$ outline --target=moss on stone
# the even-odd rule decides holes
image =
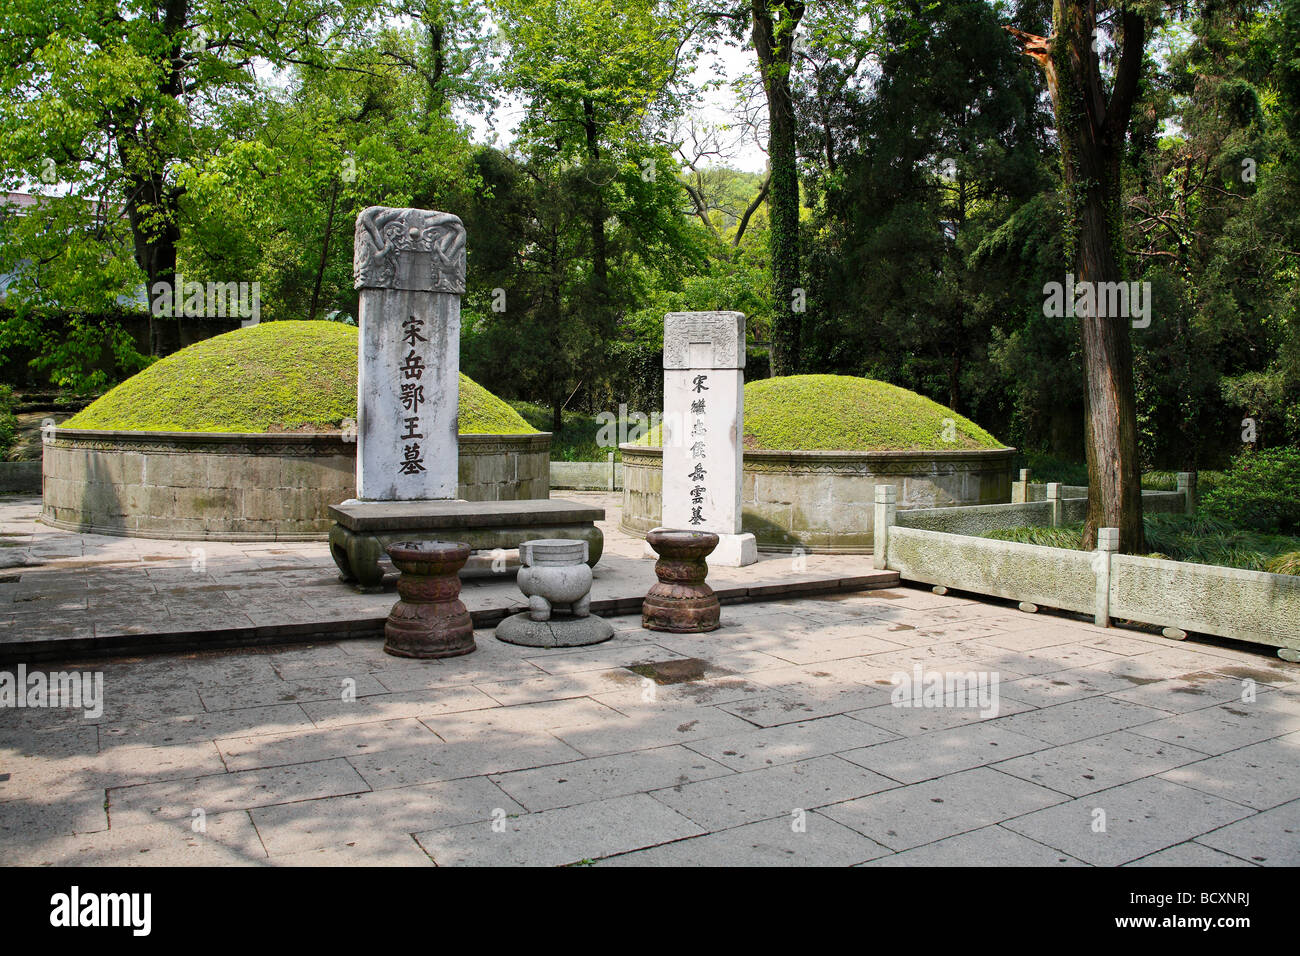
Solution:
[[[222,432],[338,431],[346,419],[356,419],[357,359],[357,329],[343,324],[319,321],[280,321],[260,324],[204,340],[160,360],[105,394],[64,424],[70,428],[149,431]],[[536,431],[506,403],[462,374],[460,378],[459,425],[461,434],[522,434]]]
[[[993,449],[1006,446],[970,420],[921,395],[881,381],[842,375],[800,375],[757,380],[745,384],[744,440],[747,450],[847,451],[907,450],[931,451]],[[660,430],[656,427],[638,443],[654,446],[661,444]]]

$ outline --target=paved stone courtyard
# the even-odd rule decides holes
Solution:
[[[86,663],[104,674],[105,708],[96,721],[64,708],[0,710],[0,862],[7,864],[272,864],[923,865],[1279,865],[1300,863],[1300,669],[1255,652],[1169,640],[917,589],[899,589],[724,607],[724,629],[704,637],[645,632],[634,617],[617,618],[614,641],[592,648],[546,651],[504,645],[482,630],[477,654],[435,663],[393,659],[374,640]],[[998,677],[998,713],[983,720],[978,708],[894,706],[889,678],[918,664],[927,672],[992,672]]]
[[[1300,860],[1300,671],[1266,650],[1165,638],[908,586],[725,605],[722,629],[706,636],[645,632],[635,616],[614,617],[615,639],[589,649],[543,650],[501,644],[484,628],[473,655],[431,663],[387,657],[380,638],[348,636],[349,622],[384,614],[394,595],[359,595],[336,582],[324,544],[209,545],[67,534],[33,523],[33,498],[0,501],[0,535],[10,547],[0,644],[30,633],[208,632],[242,617],[255,623],[336,620],[340,638],[277,646],[33,663],[28,670],[102,672],[105,709],[95,718],[69,708],[0,708],[0,864],[224,864],[969,865],[1296,865]],[[892,678],[969,673],[995,683],[997,707],[894,705]],[[716,585],[758,580],[853,579],[870,568],[864,558],[810,556],[804,569],[787,557],[710,573]],[[642,588],[653,578],[638,541],[618,532],[616,502],[607,495],[605,587]],[[466,603],[487,606],[512,584],[467,582]],[[196,570],[189,549],[201,546],[206,564]]]

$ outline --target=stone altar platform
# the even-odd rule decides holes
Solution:
[[[387,545],[403,540],[453,540],[466,542],[477,552],[517,549],[524,541],[541,538],[561,538],[588,542],[588,565],[595,567],[603,551],[604,537],[596,522],[605,520],[605,509],[562,499],[531,500],[483,502],[458,501],[348,501],[329,509],[336,522],[329,535],[330,551],[340,571],[340,578],[365,593],[381,590],[385,584],[382,563]]]
[[[132,654],[207,651],[223,647],[247,648],[356,639],[383,639],[383,624],[396,598],[393,591],[364,595],[338,581],[338,571],[324,542],[182,542],[71,533],[38,524],[39,497],[0,497],[0,664]],[[819,593],[834,594],[898,586],[898,573],[872,569],[869,556],[808,556],[798,568],[787,556],[764,555],[750,568],[711,568],[709,580],[724,604],[777,601]],[[655,581],[654,564],[639,557],[644,541],[619,531],[620,500],[616,494],[576,492],[571,497],[607,515],[597,523],[605,542],[603,557],[593,571],[592,612],[604,616],[639,613],[642,600]],[[478,628],[487,628],[527,607],[512,573],[498,573],[463,580],[462,597]]]

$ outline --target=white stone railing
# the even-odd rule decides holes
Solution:
[[[556,489],[593,490],[620,490],[622,486],[622,463],[614,460],[614,455],[611,451],[605,461],[572,462],[550,461],[550,487]]]
[[[1047,524],[1061,524],[1050,517],[1064,499],[970,509],[934,509],[946,513],[980,511],[969,517],[970,532],[901,526],[899,518],[910,520],[917,512],[897,512],[893,486],[877,486],[874,563],[877,568],[894,570],[907,580],[1092,615],[1097,626],[1108,626],[1113,618],[1157,626],[1176,638],[1192,631],[1276,647],[1282,659],[1300,663],[1300,577],[1121,554],[1117,554],[1118,529],[1100,528],[1097,549],[1091,552],[976,537],[993,509],[1004,509],[1002,517],[1014,516],[1022,527],[1029,509],[1048,512]],[[1153,493],[1190,499],[1190,485],[1182,492]]]

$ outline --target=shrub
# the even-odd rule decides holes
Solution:
[[[15,410],[16,401],[12,388],[7,385],[0,385],[0,457],[4,456],[14,442],[17,425]]]
[[[1247,452],[1237,457],[1214,485],[1200,497],[1205,514],[1225,519],[1239,526],[1261,531],[1288,534],[1300,533],[1300,449],[1279,448]]]
[[[1300,576],[1300,551],[1293,551],[1276,556],[1265,565],[1265,570],[1278,574],[1284,574]]]
[[[1085,463],[1056,457],[1045,452],[1029,451],[1024,453],[1024,467],[1031,469],[1031,482],[1040,483],[1058,482],[1066,485],[1083,486],[1087,484],[1087,468]]]

